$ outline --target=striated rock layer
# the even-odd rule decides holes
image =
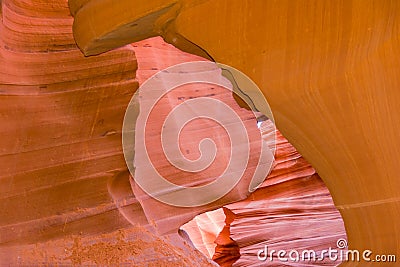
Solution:
[[[137,65],[133,50],[130,46],[103,54],[97,58],[85,58],[74,44],[71,28],[72,20],[65,2],[55,1],[39,7],[32,2],[2,0],[2,23],[0,23],[0,66],[0,82],[1,86],[0,109],[2,125],[0,147],[1,154],[0,195],[0,244],[5,245],[39,242],[71,234],[94,234],[111,231],[128,225],[119,214],[108,192],[107,185],[110,179],[126,169],[123,159],[121,143],[121,124],[128,101],[138,86],[135,76]],[[100,219],[109,223],[97,224]]]
[[[142,266],[205,266],[214,264],[191,246],[191,242],[184,230],[178,232],[178,227],[196,215],[200,210],[185,216],[179,211],[157,214],[159,206],[146,206],[135,198],[123,156],[121,141],[121,129],[126,106],[138,87],[135,73],[137,66],[134,50],[137,52],[141,70],[137,79],[142,82],[159,69],[175,63],[201,59],[179,51],[157,40],[127,46],[93,57],[84,57],[78,49],[72,36],[72,19],[65,1],[52,0],[45,3],[25,0],[2,0],[1,4],[0,43],[0,116],[2,124],[0,146],[1,167],[0,184],[0,266],[6,266],[43,264],[48,265],[110,265],[127,264]],[[263,220],[274,223],[264,212],[279,214],[294,214],[293,210],[286,210],[280,202],[275,206],[264,200],[287,192],[279,186],[292,188],[290,183],[272,179],[278,184],[272,186],[268,181],[248,199],[236,204],[228,205],[224,213],[210,213],[211,222],[217,218],[221,222],[213,228],[212,234],[202,239],[211,258],[223,265],[235,262],[257,264],[253,256],[257,249],[266,242],[265,233],[271,242],[273,236],[281,236],[281,226],[285,225],[280,218],[278,228],[264,233]],[[162,237],[156,236],[149,219],[172,217],[174,224],[168,225],[168,232],[176,232]],[[308,179],[315,182],[305,192],[320,192],[320,180]],[[251,204],[264,215],[257,217],[251,216]],[[75,2],[77,10],[89,1]],[[334,232],[343,232],[336,220]],[[217,252],[208,242],[217,240]],[[247,192],[239,190],[238,195],[242,198],[247,197]],[[328,211],[333,209],[329,200],[325,199]],[[316,212],[326,215],[323,209],[317,205]],[[293,183],[294,188],[302,187],[305,183]],[[236,195],[227,202],[233,202],[239,199]],[[259,236],[248,235],[255,230]],[[298,225],[297,232],[305,230]],[[324,217],[315,215],[317,221]],[[327,242],[331,242],[333,237],[327,237]],[[301,206],[299,213],[307,209]],[[333,218],[338,215],[332,210]],[[328,197],[326,190],[322,196]],[[278,247],[282,243],[274,242]]]
[[[281,266],[282,262],[276,259],[276,253],[272,264],[267,260],[261,263],[256,260],[258,251],[266,246],[271,250],[286,250],[288,254],[291,249],[301,252],[305,250],[315,250],[318,260],[308,262],[307,260],[296,263],[291,263],[291,266],[301,266],[308,264],[315,266],[336,266],[343,260],[332,260],[327,255],[323,256],[322,251],[330,248],[338,250],[337,241],[341,239],[347,239],[342,218],[339,212],[334,205],[331,195],[321,179],[315,171],[309,164],[283,136],[278,131],[276,162],[277,164],[261,187],[250,196],[247,200],[225,206],[235,214],[235,219],[231,224],[231,237],[239,244],[242,257],[236,262],[234,266]]]
[[[122,151],[121,136],[122,123],[127,104],[138,87],[135,75],[137,64],[132,46],[128,46],[91,58],[83,56],[77,47],[72,35],[72,20],[66,1],[55,0],[46,2],[10,0],[0,1],[0,120],[2,126],[0,130],[0,241],[0,266],[70,265],[74,264],[86,266],[95,264],[114,266],[120,264],[144,266],[207,266],[211,263],[176,233],[163,237],[157,237],[151,229],[134,228],[126,218],[126,214],[135,214],[137,224],[146,225],[147,221],[142,209],[130,190],[129,177]]]
[[[233,98],[230,82],[221,75],[221,69],[211,62],[198,62],[195,64],[181,65],[176,69],[165,70],[143,83],[140,87],[136,105],[141,108],[136,124],[136,133],[143,129],[143,135],[136,134],[135,138],[136,143],[134,159],[135,177],[132,188],[144,210],[148,221],[155,225],[159,233],[166,233],[176,230],[199,213],[218,208],[225,204],[244,199],[250,194],[249,187],[252,179],[263,182],[273,163],[273,153],[262,140],[255,116],[252,112],[239,106]],[[171,46],[164,43],[161,38],[155,38],[134,44],[139,63],[138,76],[148,78],[153,74],[169,66],[199,58],[182,52]],[[197,160],[195,168],[210,160],[204,155],[215,150],[209,147],[200,152],[199,145],[206,138],[213,140],[216,153],[210,164],[204,169],[189,172],[184,169],[193,167],[191,160]],[[181,203],[177,205],[166,204],[149,196],[136,182],[141,179],[151,180],[155,189],[152,193],[158,197],[167,196],[169,200]],[[193,188],[203,186],[207,186],[193,193],[169,186],[161,188],[159,174],[174,184]],[[213,83],[197,82],[169,88],[171,82],[178,83],[189,77],[195,81],[204,79]],[[181,151],[183,155],[175,155],[169,158],[166,152],[168,143],[177,144],[173,151]],[[178,118],[187,117],[184,127],[180,128]],[[194,109],[193,104],[208,101],[207,105],[201,104],[202,108]],[[187,205],[201,199],[202,204],[189,207]],[[185,114],[181,114],[173,108],[186,108]],[[248,145],[236,142],[239,138],[248,140]],[[155,99],[155,91],[164,94],[159,100]],[[172,123],[166,124],[168,116],[173,117]],[[237,181],[230,190],[229,181]],[[244,166],[238,170],[231,166],[241,166],[244,161]],[[147,61],[154,62],[148,70]],[[178,169],[171,161],[181,164]],[[168,142],[161,138],[170,135]],[[219,183],[216,187],[210,188],[214,182]],[[229,189],[216,197],[225,188]],[[215,105],[213,101],[224,104]],[[208,113],[207,118],[200,117]],[[256,168],[264,170],[258,173]],[[230,113],[225,109],[228,105]],[[211,110],[205,114],[205,109]],[[157,170],[157,176],[152,173]],[[150,112],[144,112],[148,108]]]
[[[298,0],[294,1],[257,1],[203,0],[140,1],[120,0],[116,6],[114,0],[69,0],[75,17],[74,34],[82,51],[87,54],[98,54],[131,42],[158,35],[183,50],[214,59],[218,62],[229,65],[244,72],[258,85],[269,102],[274,113],[277,126],[284,135],[315,168],[330,190],[336,206],[344,217],[350,248],[362,250],[368,249],[377,254],[400,254],[400,229],[397,222],[400,218],[400,179],[398,179],[400,150],[399,126],[400,122],[400,81],[399,77],[400,69],[400,2],[391,0],[339,1]],[[359,264],[363,266],[378,264],[372,261]],[[129,10],[119,16],[120,10]]]
[[[266,246],[271,250],[277,251],[282,249],[287,251],[294,250],[301,252],[305,250],[314,250],[319,260],[309,261],[289,262],[291,266],[302,266],[306,264],[314,266],[337,266],[343,260],[330,260],[327,254],[323,258],[322,251],[330,248],[338,250],[337,241],[341,239],[346,240],[346,235],[341,215],[334,205],[330,193],[316,172],[310,165],[281,134],[277,131],[277,147],[275,167],[262,185],[245,200],[226,205],[224,213],[230,216],[229,223],[224,222],[221,209],[198,216],[193,220],[182,227],[189,235],[197,248],[207,255],[222,262],[222,266],[281,266],[285,263],[275,257],[271,262],[269,258],[265,261],[257,260],[258,251]],[[270,125],[265,121],[260,128],[266,134],[271,132]],[[235,257],[240,252],[240,259]]]
[[[224,206],[224,211],[220,209],[200,214],[181,228],[186,231],[197,248],[222,266],[256,266],[264,265],[272,266],[281,266],[281,262],[275,260],[272,265],[269,261],[261,262],[257,259],[257,252],[266,245],[275,250],[285,249],[289,251],[293,249],[301,250],[314,249],[320,255],[322,250],[330,248],[337,249],[337,239],[346,238],[343,222],[340,214],[333,204],[329,191],[313,168],[280,133],[276,132],[269,121],[261,123],[260,129],[266,141],[270,140],[270,136],[276,134],[275,166],[263,184],[245,200]],[[139,67],[137,73],[138,79],[142,83],[160,70],[172,65],[194,60],[201,60],[201,58],[184,53],[165,43],[159,37],[138,42],[133,44],[138,60]],[[341,261],[332,261],[325,257],[322,261],[311,262],[310,265],[318,266],[322,264],[328,266],[337,266]],[[302,262],[291,266],[304,266]],[[156,214],[159,208],[154,208]]]

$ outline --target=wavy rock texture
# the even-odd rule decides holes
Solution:
[[[282,135],[278,132],[276,162],[277,164],[262,186],[245,201],[225,206],[235,214],[235,219],[231,224],[231,236],[239,245],[242,256],[234,266],[279,266],[283,263],[275,259],[271,265],[268,260],[262,264],[255,262],[258,251],[266,246],[271,250],[277,250],[284,249],[289,251],[293,249],[300,251],[314,249],[320,258],[323,250],[330,248],[337,249],[337,240],[347,238],[344,227],[343,221],[339,212],[334,205],[330,193],[318,175],[310,165]],[[317,266],[337,266],[342,260],[332,261],[325,255],[324,259],[313,263],[305,261],[298,263],[291,263],[290,266],[302,266],[306,264]]]
[[[9,245],[42,241],[72,233],[80,233],[91,234],[118,229],[121,224],[127,226],[115,207],[107,189],[107,182],[118,173],[125,170],[121,145],[121,124],[126,106],[131,96],[138,86],[135,80],[136,60],[132,48],[127,47],[104,54],[97,58],[85,58],[74,44],[71,28],[72,20],[65,2],[55,1],[42,6],[24,1],[2,1],[1,46],[1,71],[0,75],[1,91],[2,136],[1,143],[1,199],[0,203],[1,221],[1,243]],[[90,227],[99,220],[106,220],[111,223]]]
[[[218,62],[229,65],[244,72],[258,85],[270,104],[275,116],[277,126],[284,135],[315,168],[331,192],[336,206],[342,214],[348,235],[350,248],[362,250],[368,249],[377,254],[400,254],[400,229],[397,222],[400,218],[400,178],[398,180],[400,151],[399,127],[400,123],[400,81],[399,77],[400,67],[400,2],[391,0],[339,1],[298,0],[294,1],[250,1],[211,0],[139,1],[121,0],[116,6],[112,0],[92,0],[75,10],[74,34],[84,52],[88,54],[97,53],[158,34],[182,50],[213,58]],[[114,15],[121,8],[129,9],[123,16]],[[376,262],[353,263],[360,266],[378,265]],[[69,0],[74,3],[83,1]]]
[[[244,199],[249,195],[249,184],[257,167],[266,170],[260,174],[255,174],[255,179],[264,180],[272,165],[274,155],[262,141],[254,113],[241,107],[235,102],[231,91],[219,85],[231,86],[228,80],[221,75],[221,69],[211,62],[206,65],[198,63],[194,65],[187,65],[178,69],[163,71],[151,80],[153,84],[147,85],[149,81],[141,86],[137,102],[140,107],[140,113],[136,124],[137,132],[144,128],[145,145],[141,146],[137,143],[135,147],[135,181],[141,179],[151,180],[156,189],[153,193],[159,196],[170,195],[173,201],[181,200],[184,205],[196,197],[192,194],[199,195],[205,201],[203,205],[198,207],[178,207],[162,203],[148,196],[140,187],[133,183],[132,188],[136,197],[139,199],[148,220],[156,225],[156,229],[161,233],[167,233],[175,230],[199,213],[218,208],[225,204]],[[134,44],[139,63],[138,74],[140,78],[148,78],[159,70],[186,61],[198,60],[198,58],[182,52],[171,46],[164,43],[161,38],[154,38]],[[177,144],[175,139],[179,135],[179,147],[173,149],[177,151],[181,150],[185,158],[178,157],[180,162],[190,165],[184,158],[195,160],[201,157],[200,162],[207,162],[206,156],[200,155],[199,148],[200,141],[206,138],[213,140],[217,151],[214,160],[206,169],[194,172],[185,172],[172,165],[165,155],[165,149],[169,143]],[[177,118],[170,124],[164,124],[167,115],[175,117],[182,116],[172,109],[180,105],[184,108],[189,102],[196,103],[205,99],[213,99],[226,104],[233,113],[238,115],[237,119],[220,106],[206,105],[201,107],[212,111],[210,116],[216,120],[198,118],[204,114],[204,110],[194,110],[192,103],[186,113],[192,120],[166,142],[161,140],[162,130],[166,136],[178,127]],[[176,184],[193,187],[208,184],[213,182],[226,171],[228,178],[219,178],[218,182],[226,182],[212,189],[203,189],[193,194],[183,192],[181,196],[176,196],[176,192],[170,187],[159,189],[159,180],[153,177],[152,170],[156,170],[166,179]],[[199,83],[182,85],[170,91],[168,85],[171,81],[178,82],[190,77],[194,82],[204,78],[215,84]],[[218,190],[227,188],[227,182],[236,179],[238,176],[237,183],[232,190],[228,190],[215,199]],[[238,170],[244,173],[239,175],[237,170],[225,170],[229,165],[238,166],[245,160],[245,168]],[[157,102],[153,96],[156,90],[166,94]],[[248,138],[248,145],[236,142],[238,136]],[[262,144],[264,148],[263,162],[259,163]],[[214,150],[210,148],[201,152],[205,154]],[[148,107],[152,112],[143,112]],[[217,117],[217,114],[224,114],[224,117]],[[141,140],[137,133],[135,140]],[[227,127],[225,130],[218,122]],[[238,150],[230,155],[234,148]]]
[[[266,245],[272,249],[278,250],[282,249],[291,250],[315,249],[319,254],[324,249],[337,248],[336,241],[341,238],[346,238],[343,222],[340,214],[333,204],[332,199],[328,190],[312,167],[280,133],[275,132],[268,121],[261,124],[261,131],[267,142],[271,135],[277,134],[277,148],[275,156],[275,167],[262,185],[245,200],[227,205],[222,209],[204,213],[195,217],[192,221],[182,227],[189,235],[196,247],[206,255],[223,266],[256,266],[264,265],[273,266],[283,266],[278,261],[270,262],[259,262],[256,253]],[[172,65],[202,58],[184,53],[165,43],[159,37],[138,42],[133,44],[138,60],[139,67],[137,73],[138,78],[141,83],[158,71]],[[328,266],[337,266],[341,261],[331,261],[326,259],[309,265],[317,266],[321,264]],[[290,266],[305,266],[302,262]]]
[[[1,165],[0,184],[0,266],[45,264],[50,265],[102,265],[131,264],[141,266],[205,266],[213,264],[190,245],[191,241],[183,231],[161,237],[154,234],[154,228],[148,226],[148,216],[134,196],[122,152],[121,131],[125,108],[138,86],[134,73],[138,67],[133,49],[137,49],[142,71],[137,74],[140,83],[153,72],[169,63],[168,57],[176,63],[197,58],[162,44],[151,49],[144,43],[135,47],[127,46],[93,57],[84,57],[76,46],[71,31],[72,19],[65,1],[49,1],[45,3],[25,0],[2,0],[1,5],[0,42],[0,117],[2,122],[0,148]],[[256,231],[259,235],[254,239],[261,247],[266,241],[260,232],[264,227],[261,219],[272,220],[266,215],[258,217],[249,216],[248,200],[227,206],[228,219],[220,212],[211,213],[210,221],[219,221],[210,236],[202,239],[203,245],[209,249],[207,253],[221,264],[254,262],[252,256],[258,248],[257,244],[248,245],[249,232]],[[288,211],[277,202],[277,207],[263,200],[286,191],[279,186],[292,184],[276,182],[277,185],[266,184],[252,196],[256,210],[273,212],[280,215]],[[277,246],[282,245],[273,236],[282,235],[280,228],[267,232],[270,240],[276,241]],[[311,192],[320,192],[319,179],[313,186]],[[192,218],[180,218],[179,212],[175,216],[181,224]],[[148,49],[148,55],[141,57],[139,49]],[[210,244],[217,238],[217,253]],[[335,231],[340,231],[339,222],[335,222]],[[324,210],[320,207],[314,212],[319,213]],[[76,5],[80,6],[89,1],[82,1]],[[301,185],[305,183],[293,183],[293,187]],[[146,227],[132,226],[132,222]],[[326,199],[328,210],[332,208]],[[279,219],[278,226],[285,225]],[[333,217],[337,215],[332,209]],[[195,242],[195,234],[191,233]]]
[[[98,264],[115,266],[120,263],[148,266],[167,265],[171,266],[208,265],[209,261],[185,242],[177,233],[161,238],[146,229],[135,228],[124,218],[129,214],[135,214],[136,222],[146,226],[147,221],[139,204],[133,197],[129,182],[129,177],[122,152],[121,137],[122,122],[127,104],[138,87],[135,75],[137,65],[132,46],[128,46],[91,58],[84,57],[75,44],[72,34],[72,21],[66,1],[53,1],[41,2],[33,1],[5,0],[1,3],[0,44],[0,116],[1,123],[0,162],[0,266],[67,265],[77,264],[82,265]]]
[[[328,190],[316,172],[310,165],[281,134],[277,131],[277,140],[276,165],[266,180],[248,199],[224,206],[226,217],[231,219],[224,223],[225,218],[221,209],[201,215],[182,227],[188,233],[196,247],[205,254],[211,257],[223,266],[282,266],[286,264],[276,259],[263,261],[257,260],[257,252],[266,246],[277,251],[282,249],[288,252],[293,249],[301,252],[305,250],[315,250],[318,257],[324,258],[314,262],[310,261],[288,262],[289,266],[337,266],[342,260],[330,260],[327,256],[321,257],[322,250],[330,248],[339,250],[336,243],[340,239],[347,239],[341,215],[335,207],[330,194]],[[271,129],[267,122],[264,122],[260,129],[266,134],[271,133]],[[240,259],[234,256],[240,253]]]

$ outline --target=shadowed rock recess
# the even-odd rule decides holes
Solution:
[[[254,170],[255,164],[248,166],[245,177],[234,190],[216,202],[201,207],[191,208],[172,207],[144,196],[127,169],[122,148],[122,125],[126,107],[139,86],[158,71],[179,63],[205,60],[206,54],[194,51],[202,57],[183,52],[157,37],[126,45],[95,56],[85,57],[76,45],[72,32],[73,19],[66,1],[1,0],[0,16],[0,160],[0,266],[209,266],[283,266],[278,262],[260,262],[257,258],[258,251],[267,245],[272,249],[313,249],[318,251],[336,246],[336,240],[346,237],[342,218],[334,205],[328,190],[314,169],[279,132],[274,129],[269,121],[264,121],[258,130],[255,117],[235,102],[231,94],[217,88],[203,87],[186,87],[174,95],[179,99],[214,94],[216,98],[225,100],[239,113],[251,136],[261,136],[267,141],[275,134],[277,140],[274,166],[267,178],[253,194],[248,192],[248,177]],[[227,142],[217,130],[210,131],[208,121],[189,126],[191,136],[182,136],[182,143],[193,149],[199,140],[211,132],[223,142]],[[187,185],[207,183],[214,178],[210,175],[193,181],[184,176],[170,176],[173,183]],[[78,10],[91,1],[70,1],[71,13],[75,15]],[[326,260],[306,264],[332,266],[339,263]],[[253,142],[251,158],[260,148],[260,144]],[[223,168],[223,162],[216,161],[217,170]],[[291,263],[291,266],[305,266],[304,263]]]

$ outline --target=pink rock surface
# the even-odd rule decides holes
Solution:
[[[66,1],[50,1],[40,4],[34,1],[5,0],[1,2],[0,44],[0,82],[1,86],[0,101],[1,126],[0,155],[0,241],[1,245],[13,245],[40,242],[73,234],[91,235],[113,231],[130,225],[120,214],[108,190],[109,180],[126,169],[123,158],[121,142],[121,127],[125,108],[138,85],[134,75],[137,65],[132,47],[128,46],[102,55],[96,58],[85,58],[74,43],[72,32],[72,21]]]
[[[253,113],[238,106],[232,96],[232,92],[224,88],[213,85],[183,85],[164,96],[153,109],[146,121],[146,114],[140,113],[136,125],[139,130],[144,128],[146,141],[143,147],[136,145],[135,150],[135,181],[141,177],[148,180],[153,178],[151,171],[156,170],[158,174],[175,184],[185,186],[202,186],[216,181],[224,173],[229,161],[234,162],[229,164],[237,165],[236,161],[240,161],[248,149],[249,154],[244,171],[235,187],[219,198],[214,197],[217,193],[217,189],[223,189],[223,186],[209,190],[204,190],[198,194],[204,201],[200,207],[189,208],[162,203],[147,194],[135,183],[132,187],[135,195],[139,200],[149,221],[153,223],[161,234],[175,231],[182,225],[199,213],[220,207],[225,204],[244,199],[249,195],[248,187],[259,161],[261,146],[261,136]],[[201,156],[198,146],[203,139],[210,138],[215,142],[217,154],[211,164],[205,169],[194,173],[181,170],[173,166],[166,157],[164,149],[167,144],[161,141],[161,131],[174,131],[175,124],[168,126],[164,124],[166,117],[175,107],[186,99],[192,99],[205,96],[219,100],[234,108],[241,120],[230,124],[232,128],[239,128],[243,122],[249,138],[249,147],[245,143],[240,150],[231,155],[231,147],[235,145],[232,136],[244,134],[240,131],[228,133],[221,125],[210,119],[199,118],[194,116],[192,121],[183,127],[179,134],[179,144],[184,157],[194,161]],[[178,201],[184,205],[190,203],[195,196],[189,193],[174,197],[172,194],[177,194],[171,186],[166,189],[159,187],[153,193],[159,196],[171,194],[171,200]],[[139,96],[139,103],[141,111],[144,105],[152,105],[153,101],[146,97],[146,92],[142,92],[140,87]],[[207,76],[211,75],[220,76],[219,69],[207,71]],[[238,174],[233,171],[227,174],[230,180]],[[159,180],[157,175],[151,182],[155,187]],[[174,78],[175,74],[168,73],[166,79]],[[135,141],[142,142],[140,137],[136,136]],[[169,142],[175,142],[175,134]],[[269,162],[273,162],[273,158],[271,153]],[[214,114],[223,111],[215,110]],[[161,86],[167,82],[161,81]],[[194,74],[200,76],[200,72]]]
[[[125,218],[134,213],[135,223],[145,225],[147,221],[140,204],[133,196],[121,145],[121,130],[126,107],[139,85],[134,75],[138,65],[131,45],[94,57],[84,57],[75,44],[72,34],[72,22],[67,1],[54,0],[45,1],[5,0],[0,2],[0,121],[2,126],[0,130],[0,239],[0,266],[70,266],[74,264],[84,266],[100,265],[111,266],[122,264],[141,266],[196,266],[213,264],[176,233],[163,237],[156,236],[152,230],[134,226]]]
[[[220,209],[199,215],[182,227],[189,235],[196,247],[206,255],[224,266],[258,266],[262,265],[271,266],[283,266],[283,263],[275,259],[272,263],[267,261],[262,262],[257,259],[257,252],[267,246],[271,249],[279,250],[284,249],[288,250],[295,249],[301,251],[305,249],[313,249],[318,253],[330,247],[337,248],[336,241],[341,238],[346,238],[343,222],[340,214],[335,207],[329,192],[313,168],[278,131],[277,136],[277,148],[275,156],[275,166],[265,182],[253,193],[247,199],[225,206],[226,211],[232,215],[233,219],[226,223],[224,212]],[[138,79],[142,82],[161,69],[171,65],[192,60],[201,60],[201,58],[184,53],[165,43],[159,38],[154,38],[134,44],[136,55],[139,61]],[[325,259],[321,261],[306,263],[291,263],[290,266],[320,265],[335,266],[341,262]],[[261,131],[265,137],[275,133],[268,122],[264,122],[261,126]]]
[[[215,246],[215,253],[210,256],[216,258],[230,258],[232,253],[220,246],[226,241],[230,239],[239,245],[241,257],[236,260],[232,259],[228,265],[239,266],[287,266],[338,266],[341,260],[334,261],[326,257],[322,260],[312,261],[289,262],[285,263],[278,260],[275,253],[275,260],[258,261],[257,255],[258,251],[266,246],[271,250],[295,250],[301,252],[305,250],[315,250],[320,257],[322,251],[329,248],[338,249],[336,244],[339,239],[347,239],[341,215],[335,207],[329,192],[316,172],[309,164],[281,134],[277,131],[277,138],[276,165],[263,184],[245,200],[224,206],[235,215],[230,225],[229,233],[225,228],[218,234],[204,226],[215,225],[215,229],[222,229],[224,222],[219,216],[215,216],[218,212],[206,214],[197,217],[182,228],[188,232],[196,247],[205,254],[210,251],[204,248]],[[263,123],[261,130],[268,132],[268,123]],[[225,235],[224,240],[220,235]]]
[[[203,59],[180,51],[156,39],[148,40],[93,57],[84,57],[76,46],[72,34],[72,21],[66,1],[54,0],[49,1],[3,0],[0,4],[0,117],[1,121],[0,166],[0,266],[46,264],[51,265],[132,264],[147,266],[206,266],[212,264],[190,245],[190,241],[184,232],[177,233],[179,226],[193,218],[196,214],[247,197],[247,190],[238,190],[226,201],[204,208],[188,212],[158,204],[138,201],[133,194],[123,155],[121,141],[121,129],[126,106],[140,83],[159,70],[174,64]],[[281,136],[277,158],[278,164],[262,187],[245,200],[226,206],[226,213],[234,213],[234,219],[227,220],[221,210],[201,215],[191,227],[184,227],[200,250],[223,265],[259,265],[254,254],[266,243],[277,247],[303,246],[320,248],[332,243],[337,236],[345,236],[340,216],[332,205],[329,193],[313,170]],[[164,222],[160,232],[176,232],[162,237],[155,235],[153,228],[147,225],[149,221]],[[135,79],[136,58],[139,62],[139,70]],[[252,120],[252,130],[257,131]]]

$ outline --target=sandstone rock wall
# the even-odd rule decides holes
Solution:
[[[209,265],[209,261],[185,242],[176,233],[163,239],[143,228],[135,228],[125,218],[124,212],[134,213],[138,223],[147,223],[142,210],[130,191],[126,192],[125,188],[130,188],[128,174],[122,151],[121,132],[123,118],[127,104],[138,87],[135,75],[137,64],[132,46],[128,46],[91,58],[85,57],[77,47],[72,35],[72,18],[66,1],[49,1],[45,2],[4,0],[0,2],[0,120],[1,124],[0,155],[0,266],[53,266],[57,265],[70,266],[74,264],[85,266],[96,264],[112,266],[119,264],[141,265],[146,266],[165,264],[172,266]]]
[[[182,50],[194,53],[234,67],[245,73],[260,86],[275,115],[277,126],[284,135],[315,168],[331,192],[336,206],[344,218],[350,247],[362,250],[368,249],[377,254],[399,254],[400,231],[397,224],[400,214],[400,199],[398,174],[400,109],[399,79],[400,61],[398,55],[400,51],[400,2],[387,0],[349,1],[322,1],[312,0],[286,1],[196,1],[188,0],[160,2],[141,1],[134,4],[130,0],[121,1],[118,7],[112,6],[113,1],[92,0],[75,12],[74,33],[83,52],[87,54],[96,54],[122,45],[158,34]],[[130,9],[128,16],[109,16],[110,20],[103,22],[103,17],[116,12],[121,7]],[[91,10],[102,8],[102,14],[96,17]],[[96,32],[87,30],[96,27]],[[80,1],[70,0],[72,4]]]

